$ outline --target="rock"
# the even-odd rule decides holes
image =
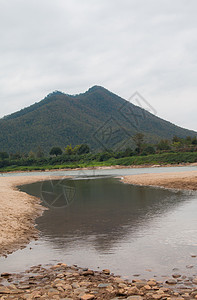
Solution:
[[[110,270],[108,269],[104,269],[102,272],[107,275],[110,275]]]
[[[114,279],[115,282],[120,283],[124,283],[124,280],[122,278],[116,277]]]
[[[194,267],[193,265],[187,265],[186,268],[190,269]]]
[[[105,288],[109,286],[111,284],[106,284],[102,283],[97,286],[100,288]]]
[[[118,290],[117,295],[124,296],[128,294],[128,290],[127,292],[126,290],[122,288]]]
[[[150,290],[151,289],[150,285],[145,285],[144,288],[146,290]]]
[[[129,300],[142,300],[144,299],[140,296],[130,296],[126,299]]]
[[[80,286],[77,282],[73,282],[75,283],[72,283],[72,288],[77,289],[75,288],[80,288]]]
[[[84,300],[91,300],[95,298],[94,295],[89,294],[85,294],[79,299]]]
[[[170,284],[177,284],[177,281],[174,279],[169,279],[165,281],[167,282],[165,283]]]
[[[156,286],[156,282],[154,280],[150,280],[146,282],[148,283],[147,284],[150,286]]]
[[[80,287],[82,288],[78,288],[74,290],[74,294],[79,294],[77,295],[81,294],[84,294],[88,292],[88,289],[84,288]]]
[[[11,276],[11,274],[6,272],[2,273],[1,272],[1,277],[7,277]]]
[[[180,274],[176,273],[172,274],[172,277],[175,278],[180,278],[182,276]]]
[[[128,295],[139,295],[139,291],[140,292],[138,288],[135,286],[134,287],[130,287],[127,292]]]
[[[12,289],[10,289],[6,287],[0,287],[0,294],[21,294],[24,292],[16,288]]]
[[[195,284],[197,284],[197,277],[196,277],[191,281]]]
[[[94,275],[94,271],[90,270],[86,270],[88,271],[84,271],[80,274],[84,276],[92,275],[93,276]]]

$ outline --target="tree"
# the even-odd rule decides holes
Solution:
[[[0,159],[3,160],[9,158],[9,154],[6,152],[0,152]]]
[[[54,147],[50,150],[49,154],[52,155],[53,155],[57,156],[62,154],[62,149],[59,147]]]
[[[162,140],[156,145],[157,149],[158,150],[170,150],[169,141],[167,140]]]
[[[191,140],[192,145],[197,145],[197,138],[196,137],[192,138],[192,142]]]
[[[71,145],[72,144],[68,145],[67,146],[65,149],[65,153],[68,155],[72,155],[73,154],[73,150],[74,150]]]
[[[144,140],[144,134],[143,134],[139,132],[137,133],[133,136],[133,139],[137,147],[136,151],[139,153],[141,153],[142,149],[142,147]]]
[[[153,146],[147,146],[143,151],[142,155],[143,154],[144,155],[155,154],[155,150]]]
[[[37,150],[36,156],[38,157],[36,158],[40,158],[44,157],[44,153],[41,147],[39,146]]]
[[[33,158],[34,160],[35,156],[35,153],[32,151],[31,150],[28,154],[29,159],[30,158]]]
[[[83,144],[75,146],[74,150],[73,148],[74,153],[79,155],[86,154],[90,152],[90,149],[88,145],[86,144]]]

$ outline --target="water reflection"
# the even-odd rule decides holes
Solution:
[[[123,184],[116,179],[112,178],[101,178],[94,180],[74,180],[74,184],[76,189],[74,200],[68,206],[64,206],[64,199],[60,198],[63,207],[47,210],[42,217],[37,220],[37,227],[40,231],[42,236],[46,238],[55,247],[65,251],[70,248],[78,246],[85,241],[100,254],[108,253],[118,244],[129,236],[130,241],[137,239],[142,232],[148,230],[150,223],[170,211],[174,210],[183,203],[189,197],[181,192],[152,188],[132,186]],[[42,183],[36,183],[21,187],[22,190],[36,196],[41,197],[43,190]],[[68,184],[68,178],[64,181]],[[57,180],[52,182],[56,184]],[[45,188],[46,191],[47,184],[46,183]]]

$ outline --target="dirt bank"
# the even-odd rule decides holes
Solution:
[[[197,171],[188,171],[188,172],[166,173],[156,173],[148,174],[134,175],[124,176],[122,182],[136,185],[151,186],[158,186],[168,188],[178,189],[189,190],[197,190]]]

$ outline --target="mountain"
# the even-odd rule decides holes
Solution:
[[[182,128],[160,118],[138,106],[136,106],[100,86],[94,86],[84,93],[76,95],[69,95],[57,91],[50,94],[41,101],[19,111],[0,119],[0,151],[6,151],[10,153],[36,151],[40,146],[47,154],[52,146],[58,146],[65,147],[71,143],[73,147],[77,144],[87,143],[93,149],[99,150],[112,148],[116,150],[124,148],[133,145],[132,137],[135,133],[140,132],[144,133],[147,142],[155,142],[163,138],[170,139],[175,135],[180,137],[193,136],[197,136],[196,132]]]

